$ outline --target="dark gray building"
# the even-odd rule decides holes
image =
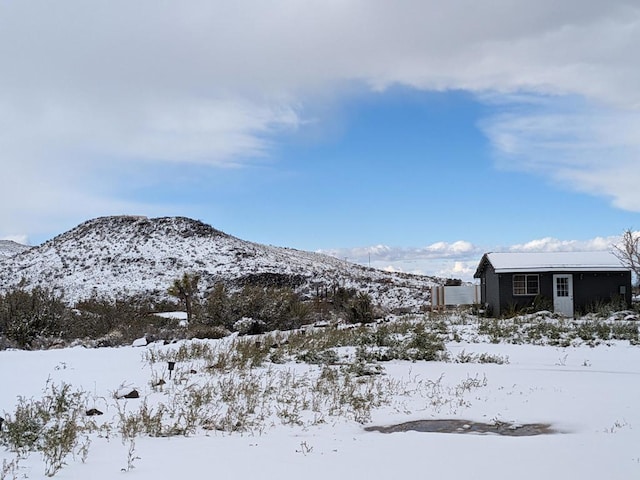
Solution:
[[[488,253],[484,254],[474,275],[481,280],[481,301],[487,308],[492,316],[499,316],[510,310],[531,306],[535,300],[548,300],[553,306],[553,312],[573,318],[575,312],[584,312],[601,302],[621,301],[628,307],[631,303],[632,287],[631,270],[621,264],[618,258],[608,252],[552,252],[550,253]]]

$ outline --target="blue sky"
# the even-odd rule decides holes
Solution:
[[[5,73],[0,77],[0,171],[4,172],[0,201],[0,237],[37,244],[95,216],[119,214],[182,215],[199,219],[245,240],[327,253],[381,268],[469,278],[483,251],[607,249],[624,229],[638,227],[640,204],[640,76],[636,48],[640,41],[640,6],[630,1],[503,2],[490,0],[477,10],[474,2],[398,1],[296,2],[292,1],[167,3],[111,1],[90,6],[75,0],[55,2],[0,2],[0,58]]]

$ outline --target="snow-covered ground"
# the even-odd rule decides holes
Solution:
[[[9,257],[13,256],[30,249],[30,247],[25,245],[20,244],[14,241],[8,240],[4,240],[0,239],[0,259]]]
[[[547,479],[640,479],[640,347],[623,340],[591,347],[584,345],[565,347],[461,342],[448,342],[447,349],[451,355],[484,353],[509,360],[507,364],[391,361],[383,364],[385,381],[397,380],[396,399],[372,411],[370,419],[363,425],[346,416],[326,417],[325,422],[304,422],[300,427],[269,419],[264,427],[233,434],[201,429],[188,436],[157,437],[137,436],[134,446],[115,433],[108,439],[93,436],[86,463],[70,457],[55,479],[112,479],[121,476],[139,479],[204,478],[326,479],[335,478],[391,479],[396,478]],[[17,396],[39,398],[47,381],[55,384],[68,383],[87,392],[90,404],[104,411],[101,421],[116,417],[119,408],[137,409],[145,399],[152,404],[176,388],[185,388],[169,381],[161,392],[151,386],[153,379],[167,374],[162,363],[149,362],[149,350],[159,354],[177,349],[182,344],[166,345],[151,344],[145,347],[86,349],[81,347],[46,351],[0,351],[0,411],[11,413],[17,404]],[[460,419],[483,422],[548,423],[559,433],[520,437],[480,434],[403,432],[390,434],[366,431],[365,426],[394,424],[421,419]],[[34,453],[18,462],[18,469],[5,478],[42,478],[44,470],[40,454]],[[312,378],[323,369],[319,366],[288,362],[254,369],[257,373],[271,369]],[[138,388],[142,398],[115,400],[114,395],[123,385]],[[181,370],[193,368],[190,362],[177,363],[174,380]],[[0,458],[8,462],[16,458],[13,453],[1,450]],[[203,372],[195,372],[187,381],[197,382]],[[459,388],[472,380],[473,387]]]

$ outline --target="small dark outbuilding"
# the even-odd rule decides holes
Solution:
[[[572,318],[576,311],[583,312],[600,303],[621,302],[628,307],[631,303],[632,287],[631,270],[623,265],[616,256],[608,252],[552,252],[550,253],[488,253],[484,254],[474,275],[481,280],[481,301],[488,309],[492,316],[499,316],[511,309],[531,306],[536,299],[548,300],[552,303],[554,312]]]

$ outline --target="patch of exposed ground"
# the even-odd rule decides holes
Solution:
[[[539,423],[533,424],[516,424],[504,422],[496,422],[486,423],[452,419],[439,419],[437,420],[421,420],[402,423],[397,425],[387,426],[373,426],[364,428],[367,431],[377,431],[383,433],[390,433],[412,431],[435,433],[460,433],[483,434],[494,434],[508,436],[531,436],[547,434],[562,433],[553,429],[550,424]]]

